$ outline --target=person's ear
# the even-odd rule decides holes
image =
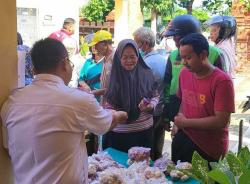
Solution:
[[[207,61],[206,60],[208,56],[208,52],[205,50],[203,50],[200,55],[200,59],[203,61]]]
[[[58,64],[58,68],[63,71],[67,71],[68,70],[67,67],[68,67],[67,64],[68,66],[67,62],[63,61],[65,62],[61,62]]]

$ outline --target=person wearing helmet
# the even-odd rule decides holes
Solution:
[[[101,55],[104,56],[103,63],[102,71],[100,79],[101,79],[101,88],[106,89],[108,86],[110,77],[112,62],[114,52],[112,44],[112,34],[109,32],[104,30],[100,30],[95,33],[91,43],[88,45],[92,47],[94,46],[96,51]],[[104,98],[102,103],[104,104],[105,101]]]
[[[235,76],[236,62],[236,56],[235,49],[232,37],[234,37],[236,33],[236,21],[234,17],[230,16],[214,16],[214,17],[206,22],[206,23],[210,28],[210,37],[211,41],[215,43],[216,47],[220,48],[220,49],[223,53],[224,58],[225,62],[225,70],[229,75],[232,78],[236,77]]]
[[[180,45],[180,40],[187,35],[191,33],[201,33],[201,26],[200,21],[193,16],[188,14],[183,14],[185,15],[180,15],[175,17],[168,25],[164,34],[165,37],[173,37],[173,39],[177,48],[176,50],[171,51],[169,58],[168,58],[164,81],[165,85],[164,94],[165,101],[165,105],[163,110],[162,119],[165,123],[166,130],[169,130],[169,125],[170,121],[174,121],[174,118],[178,113],[181,101],[176,95],[179,84],[179,76],[180,72],[184,65],[181,59],[179,51]],[[210,63],[222,70],[222,60],[220,51],[217,47],[209,46],[209,56],[208,56]],[[173,127],[172,135],[174,135],[175,128]],[[172,151],[173,149],[173,143],[172,145]]]

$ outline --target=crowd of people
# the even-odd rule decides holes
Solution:
[[[165,131],[171,131],[172,139],[171,155],[173,161],[191,162],[194,151],[198,152],[203,158],[210,162],[217,161],[227,153],[229,141],[228,132],[230,116],[234,111],[234,95],[233,80],[236,64],[233,39],[236,31],[236,23],[234,17],[224,16],[215,17],[206,23],[211,27],[210,39],[216,43],[213,47],[201,33],[201,23],[193,15],[178,15],[166,27],[163,36],[173,38],[177,49],[171,51],[167,58],[162,55],[154,49],[156,40],[155,35],[150,28],[142,27],[137,29],[133,35],[133,39],[125,39],[119,42],[117,49],[112,46],[112,34],[102,29],[92,35],[88,43],[92,53],[92,57],[87,59],[83,65],[77,69],[77,86],[69,86],[74,71],[75,64],[72,60],[79,52],[77,44],[71,36],[74,32],[75,21],[71,18],[65,19],[62,30],[53,33],[47,38],[37,41],[33,46],[30,52],[35,78],[24,88],[14,89],[1,109],[1,117],[7,133],[9,154],[11,155],[16,184],[38,183],[87,183],[87,155],[109,147],[126,152],[132,147],[137,146],[150,148],[152,161],[162,157]],[[86,147],[86,131],[89,139]]]

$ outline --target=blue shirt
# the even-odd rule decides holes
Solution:
[[[33,79],[33,68],[30,52],[30,48],[28,46],[24,45],[17,45],[17,50],[20,51],[24,51],[26,52],[25,57],[25,85],[28,85],[32,83]]]
[[[85,83],[88,80],[92,79],[98,75],[100,76],[101,75],[103,65],[103,61],[100,61],[102,62],[95,63],[90,66],[87,71],[86,74]],[[99,76],[99,80],[98,81],[93,83],[89,85],[92,90],[96,89],[100,89],[101,87],[100,78]]]
[[[80,78],[78,79],[82,80],[85,80],[86,78],[87,72],[89,68],[92,64],[95,64],[94,60],[90,58],[91,59],[87,59],[82,67],[80,71]]]
[[[156,51],[152,51],[146,54],[143,58],[145,62],[152,71],[156,81],[159,84],[157,85],[161,85],[163,83],[165,71],[166,67],[167,59],[160,54]]]
[[[164,77],[167,61],[167,59],[156,51],[152,50],[154,51],[148,52],[150,53],[145,54],[143,58],[145,62],[152,71],[156,82],[157,82],[158,86],[158,91],[160,95],[160,99],[158,104],[155,109],[154,114],[155,115],[160,115],[162,111],[163,106],[160,104],[163,104],[161,98],[162,100],[163,94],[163,85]]]

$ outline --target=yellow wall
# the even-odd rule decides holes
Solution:
[[[115,26],[114,33],[115,45],[116,45],[123,39],[129,38],[133,38],[132,33],[137,29],[143,25],[143,17],[141,11],[140,4],[140,0],[115,0]]]
[[[11,90],[17,86],[17,56],[16,47],[17,41],[16,36],[16,0],[10,0],[6,1],[2,0],[0,2],[0,15],[1,19],[0,40],[0,106],[1,106]],[[2,132],[0,131],[0,184],[13,184],[10,159],[6,151],[3,147],[2,138]],[[0,121],[0,129],[1,131],[2,125]]]

